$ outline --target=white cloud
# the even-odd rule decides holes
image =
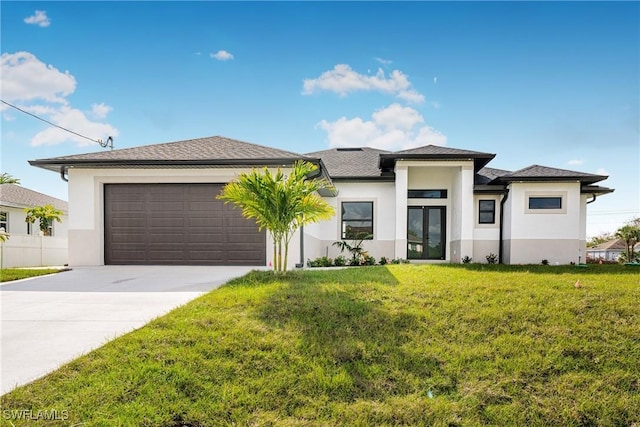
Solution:
[[[40,61],[32,54],[28,52],[19,52],[11,54],[4,52],[0,58],[0,64],[2,88],[2,96],[7,102],[40,99],[51,102],[66,103],[64,97],[74,92],[76,87],[76,80],[68,71],[62,72],[55,68]]]
[[[112,111],[112,107],[108,106],[103,103],[99,103],[101,104],[92,104],[92,107],[91,112],[93,116],[99,119],[105,119],[108,114],[108,113]]]
[[[212,53],[211,52],[210,57],[216,59],[220,61],[226,61],[234,59],[234,55],[224,50],[219,50],[216,54]]]
[[[383,69],[379,69],[375,75],[366,75],[355,72],[348,64],[338,64],[331,70],[323,72],[318,78],[312,79],[304,79],[302,95],[310,95],[317,92],[324,91],[333,92],[345,97],[348,93],[356,91],[376,91],[396,96],[409,102],[419,103],[424,101],[424,96],[412,88],[408,78],[405,74],[398,70],[393,70],[387,78]]]
[[[383,59],[379,57],[378,57],[374,57],[375,60],[384,65],[389,65],[393,62],[390,60]]]
[[[84,135],[94,140],[98,139],[105,140],[109,136],[115,137],[118,136],[118,130],[109,124],[105,123],[94,122],[88,119],[82,111],[65,106],[63,106],[50,116],[50,121],[58,125],[71,130],[79,134]],[[95,143],[89,140],[54,127],[49,127],[39,132],[31,139],[30,143],[32,146],[53,145],[68,141],[76,142],[80,146],[96,145]]]
[[[584,160],[578,159],[572,159],[574,160],[570,160],[566,163],[569,165],[575,166],[582,165],[584,162]]]
[[[608,171],[603,168],[599,168],[596,170],[596,174],[599,175],[604,175],[608,176],[609,175]]]
[[[74,77],[67,71],[61,72],[51,65],[47,65],[28,52],[19,52],[15,53],[3,53],[0,59],[1,67],[0,79],[3,99],[30,113],[94,140],[100,139],[104,140],[109,136],[118,136],[118,130],[110,124],[91,120],[80,110],[70,106],[67,96],[75,92],[77,83]],[[30,143],[34,146],[59,144],[68,141],[76,142],[80,145],[90,145],[95,143],[81,137],[51,126],[34,135]],[[103,103],[93,103],[89,113],[95,120],[103,120],[113,108]],[[4,121],[12,118],[5,113],[10,110],[2,108]]]
[[[28,17],[24,19],[24,22],[28,24],[32,24],[37,25],[41,27],[48,27],[51,23],[49,18],[47,16],[45,11],[37,10],[36,10],[34,15]]]
[[[344,116],[333,122],[322,120],[317,126],[327,132],[327,139],[330,147],[357,147],[368,146],[392,151],[411,148],[430,144],[437,145],[446,145],[447,140],[446,136],[424,124],[424,118],[415,109],[394,104],[376,111],[372,115],[372,120],[364,120],[359,117],[348,119]]]

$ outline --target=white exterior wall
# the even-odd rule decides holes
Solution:
[[[479,263],[486,263],[486,256],[490,254],[498,255],[500,250],[499,248],[500,230],[500,203],[502,199],[502,195],[486,194],[474,195],[474,201],[473,205],[474,215],[473,244],[473,251],[471,256],[474,262]],[[495,200],[495,224],[480,224],[479,219],[479,200]]]
[[[505,229],[506,262],[512,264],[539,264],[544,259],[548,260],[550,264],[566,264],[573,262],[584,261],[585,246],[586,200],[580,193],[580,182],[535,183],[527,182],[525,183],[511,183],[510,188],[510,194],[507,202],[510,221]],[[562,210],[537,210],[533,211],[528,209],[528,200],[529,196],[561,196],[563,201]]]
[[[334,242],[341,240],[341,206],[342,202],[360,201],[365,202],[373,202],[373,224],[374,234],[373,239],[364,242],[364,249],[378,261],[380,257],[395,258],[396,209],[395,200],[395,183],[381,182],[334,182],[335,186],[338,191],[338,197],[324,198],[335,210],[335,215],[331,220],[305,226],[305,259],[313,259],[324,256],[335,257],[341,255],[339,249],[333,246]],[[348,259],[348,253],[341,253]]]
[[[69,180],[69,265],[74,266],[89,266],[104,265],[104,184],[121,183],[228,183],[241,173],[250,171],[250,169],[218,168],[170,169],[131,168],[127,169],[79,169],[70,168],[68,172]],[[299,261],[299,237],[294,235],[290,247],[288,267],[293,268]],[[273,244],[267,232],[267,264],[274,259],[273,252]]]
[[[472,160],[466,161],[398,161],[397,164],[408,169],[407,190],[397,195],[398,198],[404,197],[408,206],[446,206],[446,227],[445,260],[459,263],[462,257],[473,254],[473,232],[474,228],[473,203],[473,182],[474,176]],[[448,193],[447,199],[407,199],[407,191],[413,189],[417,190],[422,189],[427,190],[446,189]],[[404,221],[402,235],[404,239],[404,249],[406,258],[406,219],[407,213],[406,206],[404,206]]]
[[[67,237],[68,217],[65,213],[61,218],[61,222],[54,222],[53,229],[53,236],[42,236],[37,221],[32,225],[32,235],[27,234],[26,214],[24,208],[0,206],[0,211],[7,212],[8,220],[8,232],[10,236],[8,240],[2,244],[1,253],[1,264],[3,268],[19,267],[60,266],[68,264],[68,241]]]

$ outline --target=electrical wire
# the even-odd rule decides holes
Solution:
[[[36,115],[20,108],[5,101],[0,99],[0,103],[1,102],[21,112],[31,116],[48,124],[70,133],[88,140],[94,142],[98,143],[101,147],[105,148],[111,144],[112,149],[113,139],[110,135],[105,143],[101,140],[96,140],[71,130],[58,125]]]

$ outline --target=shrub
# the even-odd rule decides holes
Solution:
[[[390,263],[393,264],[409,264],[410,262],[410,261],[405,259],[399,258],[393,258]]]
[[[384,265],[388,264],[389,261],[388,258],[384,257],[381,257],[379,261],[380,266],[381,265]]]
[[[490,264],[496,264],[498,260],[498,256],[495,254],[494,253],[490,253],[490,254],[486,256],[487,263]]]
[[[319,257],[313,260],[308,259],[307,262],[307,267],[329,267],[333,266],[333,261],[330,257],[322,256],[324,257]]]
[[[373,257],[368,255],[364,257],[364,260],[363,265],[375,265],[376,263],[376,259]]]
[[[340,255],[334,259],[334,265],[337,266],[345,266],[347,262],[346,258],[344,256]]]
[[[461,261],[462,261],[463,264],[467,264],[471,263],[472,259],[472,258],[468,256],[464,256]]]
[[[549,265],[549,261],[547,259],[543,259],[541,263],[543,264],[541,265]]]

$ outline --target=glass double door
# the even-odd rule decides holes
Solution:
[[[407,255],[408,259],[425,259],[444,260],[446,256],[446,207],[442,206],[412,206],[408,208],[408,227],[407,234],[408,248]]]

